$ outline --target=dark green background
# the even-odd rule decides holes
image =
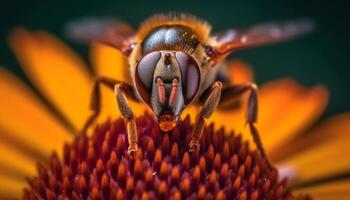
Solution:
[[[350,110],[350,102],[349,85],[350,87],[348,50],[349,40],[349,6],[338,1],[310,1],[300,0],[283,2],[279,1],[178,1],[130,1],[119,2],[115,0],[101,1],[82,1],[62,0],[58,1],[36,0],[26,1],[2,1],[0,9],[0,65],[5,66],[25,79],[15,59],[7,47],[6,40],[8,32],[15,26],[22,26],[32,29],[44,29],[63,37],[62,30],[63,25],[70,20],[90,16],[115,16],[131,24],[135,27],[142,21],[149,16],[159,12],[170,11],[178,11],[191,13],[209,21],[214,26],[214,31],[218,31],[233,27],[246,27],[255,23],[273,20],[290,19],[304,17],[310,17],[316,21],[317,25],[316,31],[308,36],[281,44],[251,49],[237,53],[231,56],[241,58],[252,65],[256,73],[257,82],[262,83],[268,80],[287,76],[292,77],[306,85],[311,86],[317,83],[322,83],[328,86],[331,92],[331,101],[325,116]],[[78,44],[70,43],[77,50],[87,59],[87,48]]]

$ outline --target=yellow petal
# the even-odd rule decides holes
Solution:
[[[0,199],[6,200],[7,199],[21,199],[23,190],[27,185],[25,180],[15,180],[12,178],[2,174],[0,174],[0,186],[1,184],[0,191]]]
[[[57,39],[47,33],[41,32],[35,32],[35,33],[20,29],[17,29],[10,34],[10,45],[26,73],[34,84],[51,102],[74,126],[77,130],[81,128],[90,112],[89,108],[90,96],[92,85],[92,80],[83,61],[70,49]]]
[[[310,194],[313,199],[322,200],[348,200],[350,196],[350,180],[348,179],[346,180],[340,180],[329,182],[328,182],[321,184],[307,187],[294,190],[294,194]]]
[[[3,69],[0,68],[0,110],[1,108],[0,117],[0,136],[2,140],[11,141],[12,143],[17,145],[16,148],[30,149],[27,152],[28,156],[41,155],[47,158],[55,148],[60,153],[64,141],[69,141],[73,138],[69,132],[47,108],[22,82],[18,80]]]
[[[129,68],[126,57],[119,51],[111,47],[101,44],[94,43],[91,47],[91,61],[97,78],[98,77],[106,77],[125,82],[131,84],[131,78]],[[115,96],[112,90],[104,86],[101,87],[102,98],[101,105],[101,114],[98,120],[100,123],[110,117],[116,117],[120,116],[120,113],[116,103]],[[147,109],[146,105],[129,100],[130,105],[136,117],[140,115]]]
[[[327,132],[317,132],[321,135],[314,140],[313,142],[310,137],[305,139],[309,142],[303,144],[308,145],[309,143],[312,147],[304,146],[299,146],[301,149],[294,154],[280,161],[280,166],[286,166],[294,171],[292,178],[296,184],[327,178],[350,172],[350,160],[348,156],[350,152],[350,133],[349,129],[350,125],[350,119],[348,114],[339,117],[334,119],[329,122],[325,122],[323,126]],[[333,131],[331,127],[334,127],[337,132]],[[335,123],[335,119],[339,122]],[[335,125],[339,123],[339,127]],[[317,134],[316,131],[313,135]],[[293,143],[289,145],[293,146]],[[316,143],[313,145],[310,143]],[[345,129],[338,129],[343,128]]]

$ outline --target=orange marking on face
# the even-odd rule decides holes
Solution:
[[[179,83],[177,79],[173,79],[172,85],[172,89],[170,94],[169,105],[172,106],[174,105],[178,91],[178,87]]]
[[[165,89],[163,83],[163,81],[159,78],[157,78],[157,87],[158,91],[159,99],[161,103],[165,103]]]

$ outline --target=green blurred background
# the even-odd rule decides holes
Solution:
[[[246,27],[253,24],[266,21],[291,19],[303,17],[310,17],[318,24],[315,32],[300,39],[279,44],[242,51],[231,56],[240,58],[252,65],[256,73],[257,82],[260,84],[266,81],[282,77],[293,77],[305,85],[311,86],[318,83],[325,84],[330,89],[331,95],[330,104],[324,116],[328,116],[350,110],[350,96],[349,92],[350,80],[349,75],[350,71],[348,50],[350,33],[349,26],[349,6],[338,1],[297,0],[291,1],[213,1],[182,1],[178,0],[166,1],[125,1],[121,2],[114,0],[101,1],[81,0],[62,0],[58,1],[38,0],[17,1],[13,0],[1,3],[0,12],[0,65],[4,66],[25,79],[24,75],[6,43],[6,39],[10,30],[16,26],[22,26],[31,29],[44,29],[57,35],[65,40],[87,59],[88,53],[88,47],[67,41],[63,33],[63,26],[71,20],[92,16],[116,16],[135,27],[147,17],[156,13],[170,11],[187,12],[207,20],[213,25],[214,31],[218,31],[234,27]]]

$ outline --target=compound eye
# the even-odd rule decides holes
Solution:
[[[149,102],[149,98],[152,88],[154,71],[161,56],[161,53],[157,51],[148,54],[141,58],[141,59],[137,65],[136,70],[136,78],[135,76],[136,83],[136,87],[141,96],[144,101]]]
[[[179,65],[181,71],[182,81],[182,85],[185,102],[185,104],[186,104],[190,103],[197,93],[198,89],[199,89],[200,79],[200,73],[199,68],[197,63],[192,56],[182,52],[176,52],[176,58]]]

